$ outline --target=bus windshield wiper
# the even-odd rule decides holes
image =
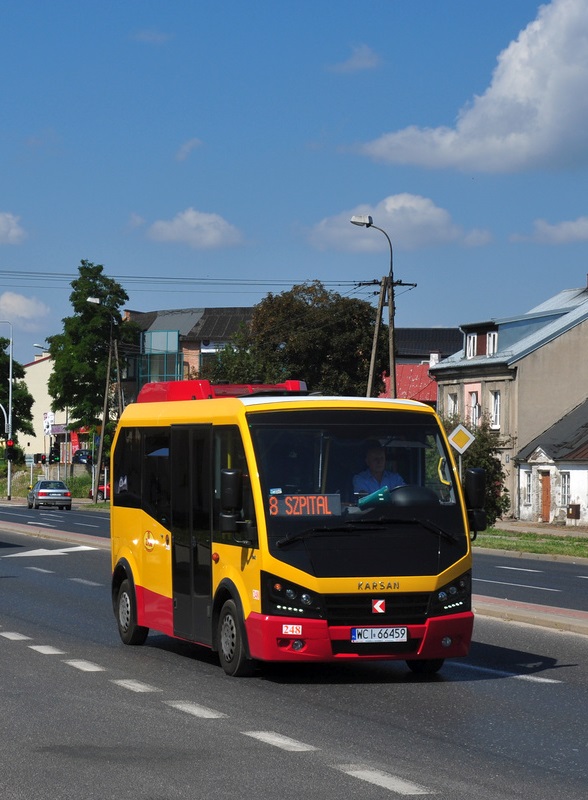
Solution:
[[[399,518],[380,518],[376,520],[367,519],[365,522],[379,524],[413,524],[418,525],[431,532],[439,535],[450,542],[455,543],[459,541],[459,537],[457,535],[442,528],[432,521],[415,517],[405,519]]]
[[[295,533],[286,536],[276,541],[276,546],[283,547],[288,545],[296,541],[302,540],[316,533],[324,533],[349,532],[370,530],[363,521],[358,520],[342,525],[332,526],[320,526],[314,527]],[[372,530],[376,530],[379,522],[371,520],[366,522],[372,523]]]

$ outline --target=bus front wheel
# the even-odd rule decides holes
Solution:
[[[255,662],[247,656],[242,626],[235,602],[231,600],[227,600],[222,607],[219,619],[217,635],[217,644],[220,662],[226,674],[235,677],[240,677],[251,675],[255,666]]]
[[[142,645],[146,639],[150,629],[137,625],[136,602],[134,591],[129,580],[125,579],[121,584],[118,592],[116,612],[119,634],[124,644],[131,645]]]
[[[437,673],[441,668],[444,662],[443,657],[438,659],[415,659],[407,660],[406,662],[411,671],[416,674],[425,675],[431,675]]]

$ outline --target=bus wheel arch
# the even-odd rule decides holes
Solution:
[[[149,628],[137,624],[137,605],[135,587],[131,572],[122,563],[117,566],[113,574],[112,585],[112,595],[113,607],[120,637],[124,644],[131,645],[142,645],[145,641],[149,632]]]
[[[255,661],[249,656],[249,649],[245,627],[243,609],[239,596],[234,587],[231,583],[230,585],[221,586],[215,597],[213,617],[215,630],[213,649],[217,651],[220,663],[226,674],[235,677],[243,677],[251,675],[255,668]]]

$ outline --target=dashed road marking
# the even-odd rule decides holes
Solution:
[[[12,641],[16,641],[29,640],[32,638],[31,637],[15,632],[6,631],[0,633],[1,636]]]
[[[284,750],[293,752],[312,751],[317,750],[318,748],[270,731],[242,731],[243,734]]]
[[[458,669],[462,669],[484,673],[498,677],[525,680],[530,682],[554,684],[562,683],[561,681],[556,679],[547,678],[536,675],[513,673],[505,671],[463,663],[459,663],[455,662],[452,666]]]
[[[69,578],[68,580],[72,582],[75,582],[83,585],[90,586],[98,587],[103,585],[103,584],[86,579],[80,578]]]
[[[59,649],[49,645],[29,645],[30,649],[45,655],[64,655],[66,652]]]
[[[350,765],[342,765],[335,767],[339,770],[350,776],[364,781],[404,796],[424,795],[435,794],[435,792],[420,785],[405,780],[397,776],[393,775],[377,770]]]
[[[110,681],[114,684],[138,693],[159,692],[161,690],[148,684],[135,680],[129,679],[124,679],[120,680],[116,680]]]
[[[87,672],[96,672],[105,671],[105,668],[98,665],[92,662],[84,660],[77,660],[68,660],[63,662],[79,670]]]
[[[226,718],[228,715],[200,705],[192,702],[184,701],[165,701],[165,704],[171,707],[196,717],[209,719],[218,718]]]

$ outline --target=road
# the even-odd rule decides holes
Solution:
[[[37,795],[52,798],[143,798],[153,800],[191,797],[228,798],[279,794],[285,800],[303,797],[380,799],[420,795],[458,800],[512,800],[516,798],[585,800],[588,777],[587,667],[588,641],[585,637],[478,617],[470,657],[446,664],[439,675],[427,680],[413,676],[402,663],[293,667],[264,666],[252,679],[228,679],[209,652],[151,633],[144,648],[126,648],[119,642],[109,597],[110,558],[106,549],[0,532],[0,657],[2,665],[2,704],[0,794],[4,800],[24,800]]]

